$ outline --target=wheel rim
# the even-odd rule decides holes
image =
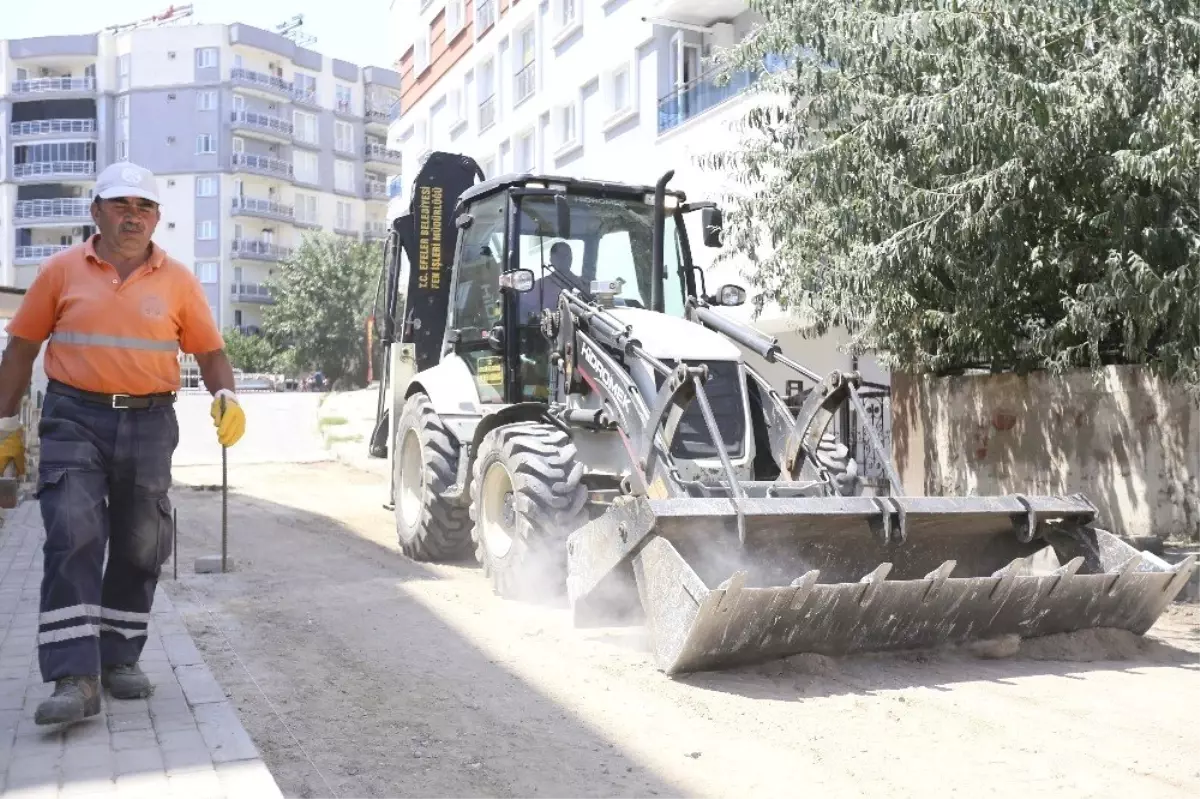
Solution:
[[[419,436],[416,431],[410,429],[405,434],[400,455],[401,479],[399,503],[402,521],[407,529],[412,530],[418,522],[422,511],[424,487],[424,467]]]
[[[480,504],[480,521],[483,543],[490,554],[496,558],[504,558],[511,548],[513,541],[512,535],[515,529],[516,515],[512,481],[507,469],[501,463],[493,463],[484,474],[482,485],[482,500]]]

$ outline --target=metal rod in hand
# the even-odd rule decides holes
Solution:
[[[226,573],[227,567],[227,521],[228,499],[227,460],[227,448],[222,444],[222,519],[221,523],[222,543],[222,573]],[[226,402],[225,397],[221,397],[220,402],[222,420],[225,412]]]

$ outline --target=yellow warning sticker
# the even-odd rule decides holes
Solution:
[[[478,358],[476,365],[476,372],[479,380],[493,387],[500,387],[503,383],[503,375],[502,358],[499,356],[486,356]]]

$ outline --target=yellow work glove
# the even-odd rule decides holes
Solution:
[[[211,414],[214,425],[217,429],[217,438],[223,447],[229,447],[236,443],[243,436],[245,429],[245,414],[232,391],[221,389],[215,394],[211,407]]]
[[[0,418],[0,477],[24,476],[26,471],[26,462],[24,440],[24,429],[17,416]]]

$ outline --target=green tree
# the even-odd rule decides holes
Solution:
[[[382,260],[382,249],[378,244],[358,242],[335,234],[307,235],[295,254],[279,266],[267,283],[276,302],[264,312],[264,326],[279,345],[293,351],[294,362],[322,370],[330,381],[346,378],[359,385],[366,382],[366,324]]]
[[[945,373],[970,368],[1018,371],[1139,362],[1200,388],[1200,0],[866,0],[750,0],[765,24],[724,59],[724,72],[760,68],[774,53],[787,55],[787,67],[760,75],[761,99],[745,114],[745,147],[703,158],[704,165],[734,174],[745,188],[731,203],[726,225],[727,255],[747,255],[750,277],[772,299],[814,321],[813,333],[838,325],[850,331],[855,352],[874,351],[893,369]]]
[[[223,334],[228,356],[233,367],[248,373],[258,373],[274,371],[273,366],[277,353],[275,348],[265,336],[244,333],[236,328],[228,328]]]

